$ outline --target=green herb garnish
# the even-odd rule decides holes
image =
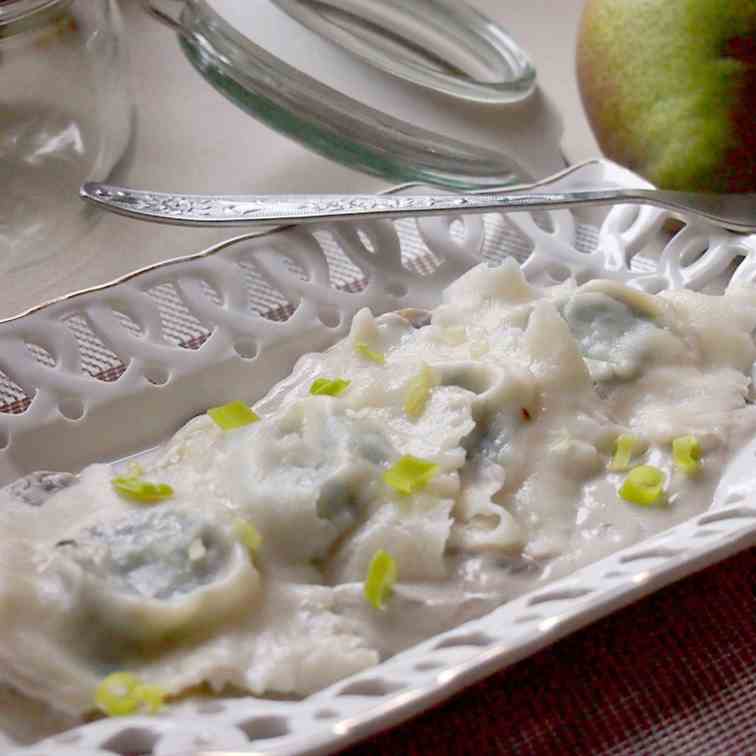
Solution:
[[[675,438],[672,443],[674,465],[688,475],[693,475],[697,473],[702,469],[701,454],[701,447],[699,441],[691,435]]]
[[[207,413],[216,424],[224,431],[233,430],[251,424],[260,420],[259,416],[253,411],[242,401],[233,401],[224,405],[208,409]]]
[[[162,709],[165,695],[164,691],[157,686],[143,684],[135,675],[127,672],[117,672],[109,675],[101,681],[96,690],[94,701],[96,706],[104,713],[109,716],[123,716],[135,713],[156,713]]]
[[[418,375],[411,379],[409,382],[404,404],[405,413],[412,419],[417,419],[423,414],[428,400],[435,382],[433,370],[427,365],[423,364]]]
[[[665,476],[662,470],[649,465],[642,465],[634,468],[629,472],[619,491],[619,495],[628,502],[641,506],[650,506],[663,501]]]
[[[386,360],[384,354],[371,350],[366,342],[359,341],[355,343],[355,351],[363,357],[377,364],[384,365]]]
[[[334,379],[322,378],[318,378],[311,384],[310,391],[310,395],[324,395],[336,397],[341,395],[351,384],[350,380],[339,378]]]
[[[612,471],[624,471],[630,469],[632,458],[644,450],[645,446],[642,440],[635,436],[628,434],[621,434],[616,438],[614,455],[607,468]]]
[[[170,498],[174,495],[174,490],[170,485],[162,483],[154,483],[145,481],[138,477],[122,476],[115,476],[111,482],[117,493],[125,498],[142,503],[154,503]]]
[[[409,495],[423,489],[438,472],[440,467],[436,464],[410,455],[402,457],[383,474],[383,479],[386,484],[405,495]]]
[[[241,518],[236,518],[233,523],[233,532],[238,541],[248,549],[250,555],[254,555],[259,548],[262,542],[262,538],[253,524],[248,521]]]
[[[381,549],[376,552],[370,563],[363,590],[365,598],[374,608],[382,611],[385,607],[385,603],[391,592],[397,576],[397,569],[395,560],[390,554]]]

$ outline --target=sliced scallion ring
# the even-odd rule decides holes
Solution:
[[[111,482],[113,487],[117,493],[125,498],[142,503],[156,503],[171,498],[174,494],[174,490],[170,485],[163,483],[154,483],[145,481],[140,478],[125,476],[115,476]]]
[[[317,378],[311,385],[310,390],[310,394],[319,396],[324,395],[335,397],[340,396],[351,384],[350,380],[339,378],[334,379],[324,378]]]
[[[104,713],[108,716],[126,716],[137,712],[150,713],[156,713],[162,709],[165,695],[164,691],[157,686],[143,684],[139,678],[129,672],[116,672],[109,675],[102,680],[95,691],[94,704]]]
[[[387,599],[390,594],[397,577],[397,569],[395,560],[390,554],[381,549],[376,552],[370,563],[363,589],[366,600],[376,609],[383,610]]]
[[[224,431],[234,430],[243,427],[260,420],[259,416],[242,401],[233,401],[224,405],[208,409],[207,413],[216,424]]]
[[[674,439],[672,443],[673,453],[673,459],[675,466],[687,475],[694,475],[702,469],[703,465],[701,461],[701,447],[699,442],[694,435],[689,435],[680,437]]]
[[[402,457],[384,473],[383,478],[385,483],[403,495],[409,495],[423,489],[439,471],[439,465],[410,455]]]
[[[609,471],[624,471],[631,469],[631,460],[644,450],[645,446],[642,440],[636,436],[629,434],[621,434],[616,438],[614,455],[608,466]]]
[[[262,538],[253,524],[245,519],[240,518],[236,518],[233,523],[233,532],[238,541],[248,549],[250,555],[254,555],[259,548],[262,542]]]
[[[424,413],[427,402],[430,397],[431,391],[435,383],[434,374],[432,370],[427,364],[423,364],[418,375],[411,379],[408,385],[404,406],[405,413],[412,419],[417,419]]]
[[[648,465],[641,465],[630,470],[619,490],[619,495],[625,500],[639,506],[650,506],[663,502],[665,477],[664,472],[658,468]]]
[[[366,342],[360,341],[355,343],[355,350],[359,355],[368,360],[380,365],[384,365],[386,361],[385,359],[385,355],[379,352],[372,350]]]

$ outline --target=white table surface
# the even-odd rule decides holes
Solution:
[[[235,107],[205,83],[184,58],[171,32],[144,14],[136,0],[120,0],[126,27],[137,119],[131,148],[114,179],[121,183],[161,190],[248,192],[267,192],[356,190],[371,191],[388,186],[385,181],[356,173],[314,154],[268,129]],[[177,228],[131,221],[105,213],[89,234],[79,243],[33,268],[10,273],[0,278],[0,318],[11,315],[68,292],[102,283],[153,262],[194,252],[230,235],[228,231]],[[599,154],[583,113],[574,73],[575,40],[582,0],[529,0],[525,3],[496,0],[472,0],[474,5],[508,28],[536,63],[540,85],[556,105],[564,120],[563,150],[571,162]]]

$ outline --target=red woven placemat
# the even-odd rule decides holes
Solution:
[[[374,756],[408,754],[599,754],[603,756],[756,754],[756,547],[669,587],[586,628],[506,670],[471,687],[423,715],[344,752],[344,756]]]

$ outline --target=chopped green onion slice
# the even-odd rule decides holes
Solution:
[[[109,675],[101,681],[96,690],[94,701],[97,707],[108,716],[124,716],[137,712],[156,713],[163,707],[164,691],[157,686],[144,684],[133,674],[126,672],[117,672]]]
[[[95,692],[95,705],[108,716],[121,716],[131,714],[139,708],[139,701],[134,695],[134,690],[139,686],[139,680],[134,675],[124,672],[118,672],[109,675],[101,681]]]
[[[208,409],[207,413],[211,418],[223,431],[227,431],[239,428],[253,423],[259,421],[259,416],[253,411],[242,401],[233,401],[224,405]]]
[[[355,343],[355,351],[366,359],[381,365],[385,365],[385,357],[382,353],[371,350],[366,342],[359,341]]]
[[[326,395],[335,397],[341,395],[348,387],[352,381],[339,378],[334,379],[322,378],[317,378],[312,384],[310,388],[310,394],[315,395]]]
[[[162,483],[153,483],[142,480],[136,477],[120,476],[116,476],[111,481],[113,486],[117,493],[126,498],[143,503],[152,503],[164,500],[172,497],[174,493],[173,489],[170,485]]]
[[[404,405],[405,413],[411,418],[416,419],[422,415],[434,384],[434,375],[432,370],[427,364],[423,364],[418,375],[411,379],[409,383]]]
[[[678,468],[688,475],[693,475],[700,471],[702,467],[700,442],[692,435],[689,435],[681,437],[675,438],[672,443],[673,453],[673,461]]]
[[[262,542],[262,538],[253,524],[248,521],[241,518],[235,518],[233,525],[233,532],[238,541],[247,548],[252,556],[257,551]]]
[[[385,483],[402,494],[409,495],[423,489],[438,472],[440,467],[436,464],[410,455],[406,455],[400,458],[394,465],[384,472],[383,478]]]
[[[364,583],[364,596],[371,605],[377,609],[381,610],[385,609],[385,601],[389,597],[397,576],[397,569],[395,559],[388,553],[381,549],[376,552],[370,563],[367,577]]]
[[[628,434],[621,434],[616,438],[614,455],[607,468],[612,471],[624,471],[630,469],[632,458],[642,451],[644,447],[643,442],[638,437]]]
[[[649,465],[643,465],[632,468],[619,490],[619,495],[628,502],[641,506],[649,506],[663,501],[665,476],[662,470]]]
[[[165,691],[158,686],[152,685],[140,684],[134,689],[133,694],[139,701],[140,705],[140,711],[143,713],[152,714],[160,712],[164,705]]]

